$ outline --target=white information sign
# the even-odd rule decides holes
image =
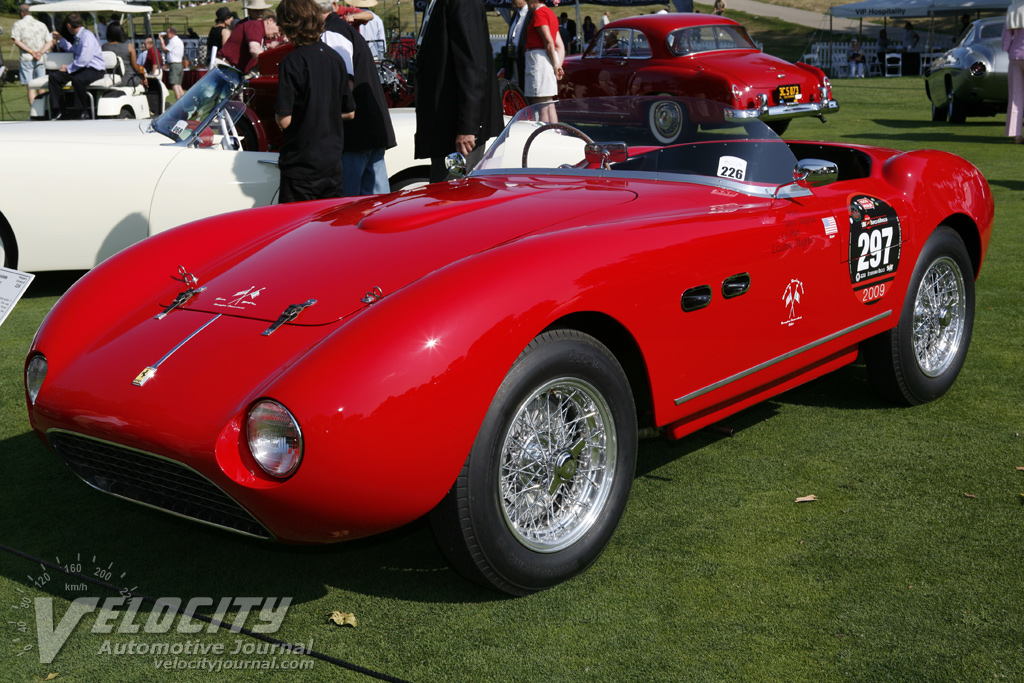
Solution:
[[[0,324],[1,326],[25,292],[35,276],[31,274],[11,269],[0,267]]]

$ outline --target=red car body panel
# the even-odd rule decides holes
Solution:
[[[218,216],[156,235],[105,261],[69,290],[45,319],[29,352],[49,360],[45,382],[29,412],[33,427],[46,443],[62,430],[170,459],[201,474],[245,509],[277,540],[311,544],[355,538],[397,527],[430,511],[449,490],[465,460],[498,387],[525,346],[546,328],[570,324],[617,338],[636,360],[632,377],[653,425],[676,437],[855,359],[859,341],[896,325],[918,252],[930,232],[945,222],[961,232],[979,270],[994,218],[991,192],[978,170],[951,154],[790,142],[801,159],[830,147],[856,156],[871,169],[867,177],[839,181],[797,198],[756,197],[722,187],[636,178],[533,174],[486,175],[389,195],[278,206]],[[882,198],[899,215],[903,231],[899,265],[884,286],[867,294],[850,282],[850,204],[858,196]],[[264,396],[278,401],[296,416],[306,440],[303,463],[283,481],[262,473],[247,449],[244,422],[248,407]],[[686,313],[680,310],[680,293],[703,284],[716,288],[736,274],[750,275],[750,293]],[[154,319],[184,286],[174,279],[181,259],[207,289],[161,320]],[[262,334],[287,306],[310,299],[318,302],[268,336]],[[207,322],[140,387],[132,380]],[[787,308],[783,296],[795,280],[804,288],[799,308]]]
[[[581,54],[567,57],[563,65],[565,76],[559,83],[559,97],[564,99],[597,96],[666,94],[710,99],[738,109],[765,109],[762,120],[785,119],[807,115],[818,115],[839,108],[831,96],[831,87],[822,70],[803,63],[793,64],[751,48],[711,50],[683,55],[676,54],[668,47],[669,36],[676,31],[699,27],[732,27],[742,31],[742,27],[733,20],[706,14],[673,13],[636,16],[611,22],[600,30],[589,47]],[[613,33],[620,37],[631,32],[642,32],[650,49],[639,57],[615,55],[603,56],[598,49],[607,34]],[[801,95],[798,102],[788,104],[779,98],[779,86],[799,86]]]

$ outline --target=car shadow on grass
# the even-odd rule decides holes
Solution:
[[[660,478],[654,472],[666,464],[688,456],[716,442],[738,434],[749,428],[776,417],[783,405],[793,405],[844,410],[871,410],[896,407],[880,398],[871,387],[863,363],[859,361],[829,373],[824,376],[726,417],[714,424],[676,441],[666,438],[658,438],[641,441],[635,477]]]
[[[504,596],[473,584],[452,570],[436,545],[425,518],[395,530],[369,538],[322,546],[295,546],[257,540],[176,517],[101,493],[82,482],[30,431],[0,442],[0,452],[8,455],[5,475],[0,483],[0,543],[49,562],[78,553],[95,555],[127,573],[124,585],[150,597],[245,596],[291,596],[293,605],[318,601],[339,590],[362,595],[434,603],[469,603],[502,600]],[[0,576],[22,584],[39,565],[5,552],[0,552]]]

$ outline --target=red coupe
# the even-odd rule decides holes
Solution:
[[[559,97],[564,98],[619,95],[654,95],[665,94],[705,98],[755,113],[781,136],[792,118],[814,115],[824,121],[824,115],[840,107],[832,96],[831,84],[822,70],[804,63],[793,64],[760,51],[742,26],[731,19],[707,14],[674,13],[643,15],[614,21],[603,27],[583,54],[566,57],[564,64],[565,76],[559,87]]]
[[[641,428],[678,438],[865,355],[871,379],[883,394],[905,405],[932,401],[948,391],[965,361],[974,321],[975,282],[989,243],[994,210],[989,185],[973,165],[948,153],[782,140],[757,119],[708,101],[673,98],[591,98],[538,105],[517,113],[470,177],[380,196],[274,206],[217,216],[155,235],[106,260],[75,284],[50,312],[33,341],[25,366],[27,406],[33,428],[76,474],[100,491],[250,536],[296,543],[323,543],[357,538],[397,527],[428,513],[440,545],[456,568],[484,585],[518,595],[547,588],[582,572],[600,556],[620,519],[630,492]],[[668,147],[648,115],[653,106],[685,124]]]

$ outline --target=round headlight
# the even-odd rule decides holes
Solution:
[[[987,68],[984,62],[979,61],[973,63],[970,68],[970,72],[971,76],[975,77],[979,77],[983,76],[987,72]]]
[[[246,429],[249,448],[258,465],[270,475],[283,478],[293,473],[301,462],[303,447],[301,431],[296,420],[285,407],[273,400],[263,399],[254,404],[249,412]]]
[[[25,384],[30,404],[34,406],[38,394],[47,372],[47,362],[44,356],[40,355],[35,355],[29,362],[26,368],[25,375]]]

